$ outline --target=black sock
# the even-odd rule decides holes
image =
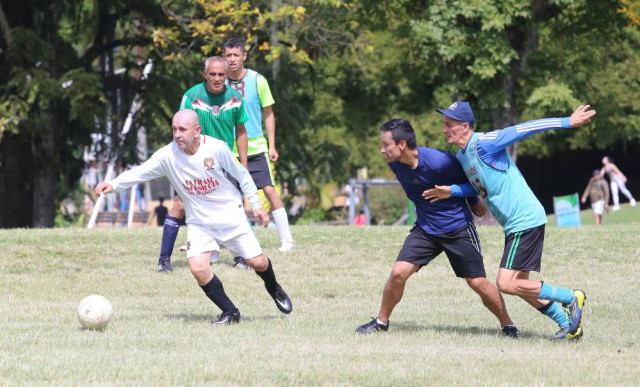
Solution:
[[[201,287],[207,296],[216,305],[224,312],[234,312],[238,310],[233,303],[226,294],[224,290],[222,282],[214,275],[210,282]]]
[[[276,292],[278,284],[276,279],[270,259],[267,256],[268,262],[268,266],[266,270],[262,272],[258,272],[256,269],[256,274],[261,277],[265,284],[265,287],[270,294]]]

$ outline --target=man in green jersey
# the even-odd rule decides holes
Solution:
[[[246,113],[242,96],[235,90],[225,84],[228,65],[224,58],[216,55],[205,60],[204,75],[205,81],[194,86],[185,92],[180,105],[180,109],[190,109],[196,111],[202,129],[202,133],[223,141],[233,150],[235,140],[241,164],[247,169],[247,151],[248,143],[246,130],[244,125],[249,119]],[[180,198],[176,195],[171,209],[165,220],[158,266],[159,272],[172,272],[170,259],[178,232],[181,219],[185,214]]]

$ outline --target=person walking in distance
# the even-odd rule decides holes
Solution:
[[[619,201],[619,191],[623,193],[629,200],[632,207],[636,205],[636,201],[626,186],[627,178],[612,161],[610,157],[606,156],[602,160],[603,167],[601,169],[601,176],[607,175],[609,177],[611,189],[611,195],[613,199],[613,211],[617,211],[620,210]]]

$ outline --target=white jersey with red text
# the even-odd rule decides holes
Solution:
[[[162,176],[166,176],[182,200],[186,215],[186,223],[218,227],[223,227],[246,220],[241,193],[227,177],[227,172],[238,181],[243,192],[247,196],[252,208],[262,208],[256,187],[249,173],[234,157],[226,143],[209,136],[201,135],[201,142],[195,154],[189,156],[173,142],[156,151],[151,158],[142,164],[124,172],[108,183],[116,190],[126,189],[138,183],[155,179]]]

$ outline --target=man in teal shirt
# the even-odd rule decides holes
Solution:
[[[531,190],[506,149],[512,143],[543,131],[560,128],[573,128],[588,123],[595,112],[586,105],[578,107],[571,117],[536,120],[486,133],[474,133],[473,126],[476,120],[468,102],[458,101],[446,109],[437,109],[443,116],[443,132],[448,143],[457,145],[460,149],[456,154],[471,185],[485,199],[491,212],[502,226],[506,235],[504,251],[497,280],[498,289],[503,293],[517,295],[555,321],[561,327],[551,340],[569,340],[581,338],[583,331],[581,325],[582,311],[586,297],[583,291],[553,286],[545,282],[528,279],[531,271],[540,272],[546,217],[544,209]],[[460,185],[437,186],[424,192],[423,197],[427,200],[435,201],[449,197],[464,196]],[[555,302],[567,305],[567,311]]]

